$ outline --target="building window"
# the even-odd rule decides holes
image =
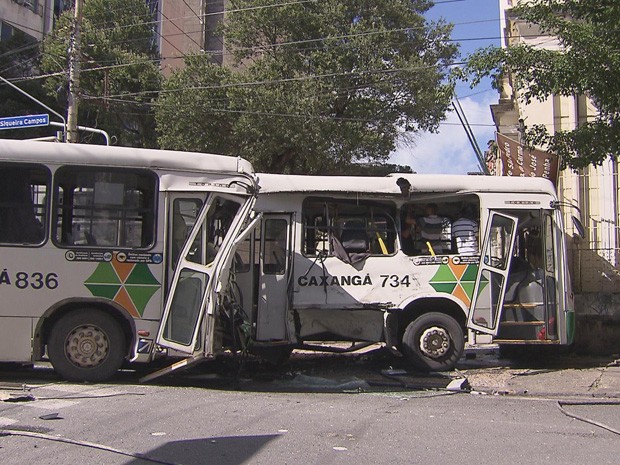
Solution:
[[[24,7],[36,13],[40,12],[39,11],[39,0],[13,0],[13,2],[23,6]]]
[[[0,41],[6,41],[10,40],[13,36],[14,32],[15,29],[9,24],[3,21],[0,21]]]

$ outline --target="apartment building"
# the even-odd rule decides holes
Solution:
[[[217,28],[219,23],[224,19],[226,0],[157,0],[156,17],[159,26],[158,33],[158,47],[160,52],[162,72],[167,76],[172,70],[183,66],[185,56],[195,53],[208,52],[215,62],[221,64],[225,63],[224,54],[224,47],[222,37],[218,35]]]
[[[40,40],[53,28],[54,14],[55,9],[62,8],[63,1],[59,0],[0,0],[0,40],[3,41],[9,40],[18,30],[35,40]]]

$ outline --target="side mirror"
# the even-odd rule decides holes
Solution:
[[[577,216],[572,216],[572,219],[573,225],[578,235],[581,239],[585,239],[586,235],[585,234],[585,229],[579,218],[575,217]]]

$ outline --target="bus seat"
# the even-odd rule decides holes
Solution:
[[[341,242],[344,249],[349,253],[361,253],[369,251],[369,244],[367,235],[365,229],[361,227],[359,222],[345,222],[342,229],[341,236]]]
[[[542,286],[543,278],[543,271],[540,269],[529,269],[525,270],[519,271],[510,274],[507,288],[506,289],[504,301],[508,303],[526,303],[543,302],[543,296]]]

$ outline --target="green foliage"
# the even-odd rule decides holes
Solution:
[[[155,125],[152,104],[161,85],[161,79],[154,42],[153,19],[144,0],[89,0],[84,2],[81,47],[82,56],[80,82],[79,125],[101,128],[117,138],[120,145],[152,147],[156,145]],[[46,80],[45,87],[50,95],[58,96],[62,106],[66,106],[68,83],[67,79],[68,53],[74,11],[66,11],[59,18],[52,33],[45,38],[42,44],[43,56],[41,66],[44,73],[55,74]],[[82,132],[81,137],[90,137]]]
[[[374,164],[365,164],[354,163],[347,167],[346,172],[347,175],[356,176],[386,176],[391,173],[414,173],[411,167],[407,165],[400,165],[388,163]],[[339,174],[337,173],[328,173],[331,174]]]
[[[38,80],[23,79],[36,76],[38,71],[39,55],[38,44],[33,38],[16,29],[10,40],[0,41],[0,75],[8,80],[13,80],[15,85],[27,93],[50,106],[53,106],[53,102],[49,101]],[[10,86],[0,82],[0,117],[7,117],[47,113],[43,107],[19,92]],[[29,128],[0,131],[0,137],[5,138],[25,139],[53,135],[54,131],[45,127],[40,128]]]
[[[281,0],[231,0],[221,32],[225,38],[227,67],[223,69],[213,64],[208,56],[197,56],[187,60],[186,67],[172,75],[164,85],[157,112],[157,122],[161,147],[219,152],[248,158],[258,170],[295,173],[327,173],[344,172],[355,162],[385,162],[401,131],[436,130],[450,104],[454,87],[444,81],[448,64],[455,58],[456,48],[449,41],[450,27],[444,23],[427,24],[422,15],[431,5],[427,0],[323,0],[282,4]]]
[[[571,96],[584,95],[591,99],[599,113],[594,119],[571,131],[560,131],[552,134],[543,126],[528,128],[527,140],[534,145],[540,145],[561,156],[565,166],[577,168],[591,164],[598,165],[609,157],[616,158],[620,149],[620,3],[612,0],[531,0],[522,2],[513,11],[517,17],[538,26],[542,34],[557,37],[561,45],[560,50],[547,50],[520,44],[503,49],[489,48],[478,52],[471,56],[464,71],[475,86],[484,76],[490,76],[498,89],[503,75],[509,73],[514,87],[520,90],[526,104],[533,99],[543,100],[553,95]]]

